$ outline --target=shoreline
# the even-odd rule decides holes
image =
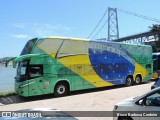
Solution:
[[[5,67],[5,66],[0,64],[0,94],[5,93],[14,92],[14,80],[15,82],[14,78],[16,73],[16,69],[15,69],[11,66]]]
[[[0,97],[10,96],[11,95],[15,95],[17,93],[14,91],[2,92],[0,90]]]

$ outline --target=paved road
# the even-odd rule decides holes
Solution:
[[[43,108],[49,107],[50,108],[54,108],[63,111],[112,111],[113,109],[114,104],[115,104],[120,101],[125,99],[128,98],[140,95],[150,90],[151,85],[155,82],[152,82],[152,81],[147,83],[139,85],[135,85],[130,87],[111,87],[103,89],[97,90],[91,90],[92,92],[83,91],[83,92],[72,93],[70,96],[67,96],[59,98],[53,98],[43,99],[31,100],[33,101],[19,103],[11,104],[0,106],[0,110],[3,111],[13,111],[22,109]],[[103,117],[97,118],[90,118],[92,117],[86,118],[78,117],[78,119],[83,120],[97,120],[95,119],[102,120],[112,120],[112,118],[101,118]]]

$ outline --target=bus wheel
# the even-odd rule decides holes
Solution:
[[[58,83],[55,87],[54,91],[54,95],[57,97],[61,97],[66,95],[68,92],[68,85],[66,83],[62,82]]]
[[[131,86],[132,85],[132,81],[133,81],[131,76],[128,76],[126,79],[125,87],[126,86]]]
[[[137,75],[135,79],[135,84],[140,84],[142,80],[141,76],[139,75]]]

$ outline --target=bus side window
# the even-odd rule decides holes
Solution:
[[[146,66],[147,70],[149,68],[151,68],[151,64],[147,64]]]
[[[43,65],[30,65],[29,68],[29,72],[28,70],[29,75],[29,79],[43,76]]]

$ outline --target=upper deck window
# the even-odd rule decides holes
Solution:
[[[88,44],[83,41],[68,40],[65,40],[62,45],[58,52],[58,57],[61,58],[59,57],[64,57],[74,55],[81,55],[79,54],[83,55],[87,54],[86,48],[86,44]]]
[[[34,39],[28,41],[24,47],[20,55],[30,54],[35,43],[37,39],[38,38],[34,38]]]

